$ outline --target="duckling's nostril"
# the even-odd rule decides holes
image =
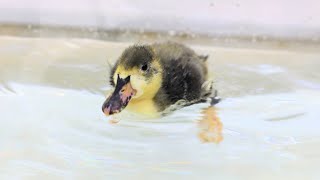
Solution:
[[[132,75],[130,75],[125,78],[125,82],[128,83],[130,80],[130,76]]]

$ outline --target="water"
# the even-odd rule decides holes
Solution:
[[[209,64],[211,74],[215,80],[215,85],[223,99],[214,109],[208,109],[208,104],[198,104],[177,111],[159,119],[152,119],[143,118],[124,112],[119,123],[111,124],[101,111],[101,106],[104,100],[104,92],[110,89],[108,82],[109,67],[107,61],[113,62],[130,43],[119,43],[80,39],[57,39],[0,37],[0,172],[0,179],[168,179],[309,179],[319,179],[320,151],[319,111],[320,99],[320,51],[298,51],[280,50],[275,47],[265,50],[202,46],[192,46],[197,52],[210,55]]]

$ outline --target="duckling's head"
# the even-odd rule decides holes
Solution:
[[[116,63],[112,70],[111,75],[110,83],[115,87],[114,91],[110,97],[105,101],[102,107],[103,112],[107,115],[117,113],[124,109],[129,103],[133,104],[136,102],[147,100],[152,100],[160,88],[162,83],[162,77],[163,69],[161,64],[158,58],[156,58],[155,54],[152,48],[148,46],[144,46],[133,46],[126,49],[122,54]]]

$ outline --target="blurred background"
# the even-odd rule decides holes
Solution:
[[[7,0],[1,0],[0,5],[0,21],[2,25],[1,30],[2,33],[21,35],[27,35],[24,31],[12,31],[12,26],[27,26],[28,34],[35,36],[67,36],[62,32],[51,33],[49,28],[62,28],[68,31],[73,31],[80,28],[81,32],[74,32],[72,36],[87,36],[91,38],[121,40],[121,38],[136,38],[129,33],[149,35],[149,37],[156,38],[154,32],[161,33],[161,35],[184,37],[206,36],[218,38],[226,38],[235,37],[253,40],[262,39],[262,40],[271,39],[286,40],[291,39],[316,42],[319,42],[320,26],[320,14],[319,10],[320,6],[317,0],[298,1],[284,0],[279,1],[275,0],[266,1],[244,0],[204,0],[197,2],[190,0],[182,1],[184,2],[167,0],[161,1],[151,1],[139,0],[133,1],[119,0],[110,0],[106,1],[100,0],[76,0],[64,1],[60,0],[54,1],[28,0],[13,1]]]

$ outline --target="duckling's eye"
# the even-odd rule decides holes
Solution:
[[[146,64],[144,64],[141,68],[142,71],[147,71],[148,69],[148,65]]]

